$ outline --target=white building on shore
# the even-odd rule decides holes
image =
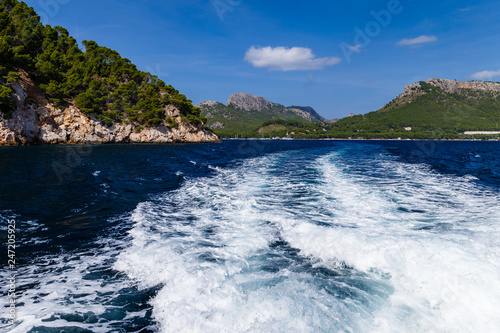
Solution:
[[[500,134],[500,131],[467,131],[463,133],[466,135],[496,135]]]

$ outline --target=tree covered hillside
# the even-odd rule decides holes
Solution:
[[[207,122],[207,126],[211,128],[219,137],[231,137],[236,135],[246,137],[251,137],[255,135],[255,131],[265,122],[272,119],[290,119],[288,120],[307,121],[295,113],[280,105],[273,105],[262,110],[256,110],[248,111],[233,106],[229,106],[219,103],[215,103],[211,105],[200,105],[203,114],[208,118]]]
[[[378,111],[352,117],[343,118],[331,127],[340,137],[393,138],[424,138],[433,139],[461,137],[465,131],[500,131],[500,93],[493,91],[484,91],[469,89],[462,89],[456,92],[445,91],[438,87],[422,81],[410,89],[410,93],[404,96],[399,96]]]
[[[498,138],[498,134],[487,134],[467,135],[463,133],[469,131],[486,132],[500,132],[500,83],[475,81],[471,82],[464,82],[440,79],[430,79],[434,84],[422,81],[405,87],[405,92],[397,97],[379,110],[362,115],[357,115],[346,117],[334,123],[322,122],[303,122],[287,119],[271,119],[250,130],[236,132],[239,137],[282,137],[287,136],[293,138],[330,138],[403,139],[463,139],[480,138],[485,139]],[[446,88],[447,84],[459,88]],[[445,89],[441,88],[438,84],[444,85]]]
[[[11,116],[14,106],[12,84],[24,76],[34,81],[50,101],[56,105],[63,107],[72,102],[88,116],[97,118],[107,125],[123,122],[135,125],[156,125],[165,121],[172,127],[177,125],[175,119],[165,119],[164,107],[170,104],[176,106],[181,112],[182,120],[196,125],[205,120],[200,114],[200,110],[194,106],[185,96],[153,75],[139,70],[127,59],[120,56],[116,51],[100,46],[95,41],[83,41],[83,50],[79,48],[77,42],[65,28],[58,26],[54,27],[42,24],[36,12],[24,2],[15,0],[0,0],[0,112],[6,120]]]
[[[230,96],[226,105],[218,102],[210,101],[206,101],[198,104],[203,115],[207,117],[207,124],[219,137],[251,137],[257,135],[257,131],[262,124],[268,121],[279,120],[290,120],[309,123],[325,120],[311,107],[293,106],[289,107],[276,103],[271,102],[263,97],[239,92]]]

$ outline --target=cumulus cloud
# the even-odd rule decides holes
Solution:
[[[302,47],[294,47],[290,48],[282,47],[258,47],[252,46],[246,52],[244,60],[250,63],[255,67],[260,68],[267,68],[270,70],[289,71],[296,70],[317,70],[322,69],[327,66],[331,66],[338,63],[342,60],[337,57],[332,57],[316,58],[311,49]]]
[[[473,73],[474,74],[470,75],[470,78],[477,80],[484,80],[491,79],[494,77],[499,77],[500,75],[500,70],[496,71],[484,71]]]
[[[398,42],[397,45],[405,46],[410,45],[417,45],[425,43],[434,42],[438,40],[436,36],[431,36],[424,35],[411,39],[404,39]]]

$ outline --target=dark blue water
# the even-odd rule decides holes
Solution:
[[[500,165],[499,142],[363,141],[305,141],[233,140],[215,144],[193,145],[120,145],[0,147],[0,203],[1,237],[4,250],[0,252],[3,281],[10,272],[7,265],[7,222],[16,220],[17,298],[17,325],[8,325],[7,288],[3,288],[0,327],[15,332],[61,332],[63,327],[72,332],[327,332],[337,331],[354,332],[494,331],[499,329],[500,271],[499,216]]]

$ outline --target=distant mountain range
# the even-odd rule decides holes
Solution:
[[[493,82],[471,81],[467,82],[443,79],[430,79],[426,82],[422,81],[406,86],[403,92],[379,110],[362,115],[351,115],[337,121],[328,121],[317,113],[313,108],[296,106],[286,107],[280,104],[270,102],[262,97],[240,93],[231,96],[226,105],[216,102],[208,101],[198,104],[202,114],[208,118],[207,124],[219,135],[223,137],[237,135],[241,137],[280,137],[289,133],[289,137],[300,138],[404,138],[427,139],[466,138],[471,136],[463,133],[471,131],[490,132],[500,131],[500,83]]]
[[[319,115],[313,108],[306,106],[294,106],[286,107],[280,104],[271,102],[263,97],[238,92],[230,96],[226,104],[213,101],[205,101],[195,106],[201,109],[201,114],[208,119],[206,125],[222,136],[229,135],[250,133],[256,131],[264,122],[275,119],[293,120],[309,122],[323,122],[327,120]]]

